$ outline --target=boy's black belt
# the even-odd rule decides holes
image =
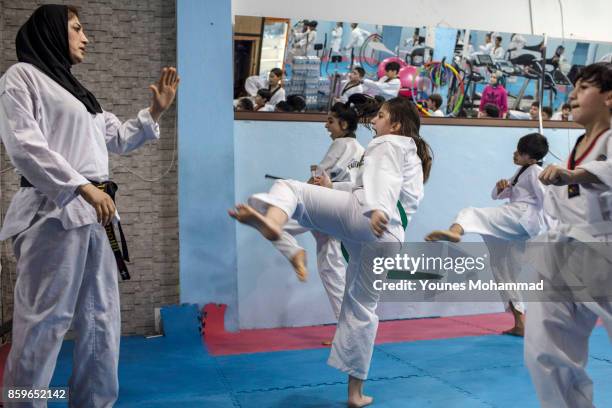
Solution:
[[[120,223],[118,221],[117,224],[121,241],[121,249],[119,246],[112,222],[105,226],[105,230],[115,257],[116,263],[120,274],[123,280],[129,280],[130,276],[125,261],[130,262],[126,240]],[[118,189],[117,184],[111,181],[99,182],[88,180],[95,186],[109,195],[115,203],[115,194]],[[20,187],[34,187],[26,178],[22,176],[20,182]]]

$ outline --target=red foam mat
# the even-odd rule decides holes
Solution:
[[[309,349],[326,347],[321,341],[333,339],[335,329],[334,325],[287,328],[243,330],[234,333],[225,331],[223,324],[224,305],[211,305],[204,307],[204,340],[209,352],[214,356],[262,352]],[[499,313],[468,316],[385,321],[380,323],[376,340],[376,344],[387,343],[496,334],[511,327],[514,322],[510,313]]]

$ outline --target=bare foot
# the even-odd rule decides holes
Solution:
[[[461,242],[461,235],[452,231],[448,230],[435,230],[430,233],[425,237],[425,241],[440,241]]]
[[[348,392],[348,408],[359,408],[367,406],[373,403],[373,398],[369,396],[363,394],[363,380],[357,378],[349,375]]]
[[[250,206],[245,204],[237,204],[235,208],[228,211],[229,216],[242,223],[248,225],[256,229],[267,239],[271,241],[279,240],[281,233],[281,228]]]
[[[321,344],[325,346],[331,346],[332,344],[332,340],[323,340]]]
[[[301,250],[296,253],[290,261],[291,264],[299,280],[303,282],[307,280],[308,275],[308,271],[306,267],[306,254],[305,250]]]
[[[514,326],[513,328],[503,331],[502,334],[507,335],[515,336],[520,337],[524,337],[524,328],[519,326]]]

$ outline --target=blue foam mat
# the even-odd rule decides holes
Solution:
[[[346,398],[346,375],[326,365],[329,349],[259,353],[217,357],[209,356],[199,338],[192,309],[172,308],[164,317],[176,321],[166,325],[168,336],[149,339],[138,337],[122,337],[119,374],[120,378],[120,398],[115,406],[128,408],[195,407],[252,407],[256,408],[279,407],[311,408],[316,407],[344,407]],[[442,407],[446,408],[515,407],[538,407],[537,399],[522,359],[522,339],[507,336],[484,336],[385,344],[376,346],[366,392],[375,397],[375,407]],[[597,406],[612,406],[612,390],[606,385],[612,373],[612,348],[605,330],[598,326],[591,337],[588,370],[595,383],[595,402]],[[62,347],[52,386],[66,386],[69,377],[73,343],[67,340]],[[66,404],[50,403],[48,407],[65,407]]]

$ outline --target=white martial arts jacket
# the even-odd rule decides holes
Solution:
[[[352,191],[361,203],[364,214],[368,215],[374,210],[379,210],[384,212],[388,219],[399,218],[397,207],[398,200],[400,201],[409,219],[415,213],[424,194],[422,164],[417,154],[417,148],[413,138],[394,135],[382,135],[374,138],[368,145],[364,154],[363,164],[359,169],[354,183],[350,182],[344,182],[333,183],[333,188],[346,191]]]
[[[360,94],[364,93],[363,85],[360,83],[356,85],[353,84],[349,85],[349,81],[347,80],[342,82],[341,92],[339,97],[339,101],[346,103],[351,95],[356,94]]]
[[[355,138],[349,137],[338,138],[333,141],[324,157],[318,166],[319,170],[327,172],[332,182],[339,182],[355,180],[360,165],[360,161],[363,155],[365,150]]]
[[[612,209],[612,200],[610,196],[612,189],[612,131],[610,129],[599,136],[592,148],[575,168],[582,168],[595,175],[600,179],[602,183],[580,185],[580,195],[568,199],[568,186],[549,186],[545,195],[544,208],[547,213],[553,215],[561,224],[580,225],[599,223],[612,223],[610,213]]]
[[[510,185],[498,194],[496,185],[494,186],[491,195],[492,199],[509,199],[509,203],[524,203],[529,205],[518,221],[523,227],[530,237],[536,236],[542,232],[547,228],[551,221],[547,220],[543,211],[544,193],[545,195],[544,187],[538,178],[543,169],[539,165],[535,164],[530,166],[523,172],[514,186]],[[508,181],[512,182],[520,170],[520,167]]]
[[[254,98],[258,90],[264,88],[269,89],[269,80],[260,76],[251,76],[246,79],[245,84],[245,90],[250,96]],[[286,100],[286,94],[285,89],[281,87],[272,96],[268,103],[274,107],[278,102]]]
[[[66,230],[98,222],[96,212],[76,191],[79,186],[87,184],[88,180],[105,181],[109,179],[108,151],[120,154],[128,153],[142,145],[145,141],[159,138],[159,127],[153,120],[147,108],[141,110],[136,118],[122,124],[115,115],[108,112],[92,115],[79,100],[33,65],[26,63],[17,63],[9,68],[0,81],[0,135],[10,158],[18,173],[25,177],[36,188],[20,188],[12,199],[0,235],[0,239],[9,238],[26,229],[42,205],[47,211],[47,216],[59,219]]]
[[[375,81],[368,79],[364,79],[363,83],[365,88],[372,90],[377,95],[381,95],[387,100],[398,96],[399,91],[401,87],[401,83],[399,78],[395,78],[391,80],[387,81],[387,76],[384,76],[377,81]]]
[[[331,35],[331,42],[330,47],[332,52],[335,53],[339,53],[341,49],[341,45],[343,33],[343,28],[337,26],[332,30]]]
[[[356,26],[351,32],[350,43],[345,47],[348,49],[354,48],[358,49],[363,45],[365,41],[371,34],[371,33]]]

